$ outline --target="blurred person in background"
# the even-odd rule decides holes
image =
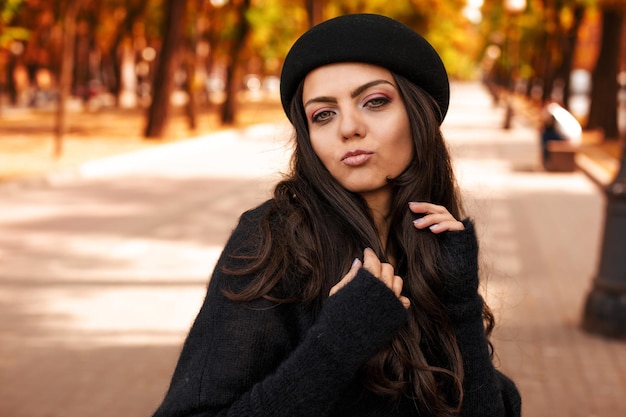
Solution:
[[[551,167],[551,161],[550,142],[560,142],[573,149],[580,145],[582,138],[582,128],[575,116],[562,106],[557,101],[548,100],[543,106],[541,114],[541,129],[540,134],[542,158],[542,165],[547,168]]]
[[[154,416],[360,416],[520,416],[521,400],[514,383],[494,367],[488,338],[494,319],[479,293],[478,246],[473,223],[464,216],[447,148],[440,129],[449,105],[449,81],[440,56],[424,38],[405,25],[381,15],[356,14],[334,18],[310,29],[292,47],[286,58],[281,75],[281,102],[296,132],[290,174],[275,187],[273,199],[243,214],[217,263],[204,302],[186,339],[168,391]]]

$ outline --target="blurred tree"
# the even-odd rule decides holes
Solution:
[[[171,31],[179,30],[179,41],[186,39],[178,51],[185,51],[184,67],[187,74],[181,86],[188,90],[187,112],[191,128],[195,123],[195,98],[211,95],[206,77],[225,81],[226,87],[220,114],[224,123],[232,123],[236,115],[238,94],[245,74],[278,76],[283,57],[292,43],[313,21],[346,13],[363,12],[383,13],[404,22],[426,36],[440,53],[452,78],[469,78],[475,75],[475,63],[484,50],[485,39],[497,44],[505,52],[503,0],[483,0],[482,19],[471,18],[463,12],[467,0],[412,0],[404,2],[389,2],[385,0],[345,0],[341,2],[322,0],[304,0],[296,2],[285,0],[209,0],[181,1],[185,7],[175,23],[165,4],[171,6],[171,0],[90,0],[85,2],[79,18],[73,81],[73,93],[83,92],[93,78],[98,78],[118,97],[120,89],[122,55],[130,56],[130,67],[149,68],[147,76],[138,73],[140,89],[142,80],[151,83],[152,104],[146,118],[163,105],[170,105],[161,95],[174,76],[156,81],[157,74],[167,60]],[[514,19],[519,33],[518,67],[519,85],[543,85],[545,96],[550,94],[555,80],[562,80],[564,97],[566,102],[572,51],[579,23],[584,9],[600,0],[528,0],[528,10]],[[19,63],[27,68],[32,82],[39,68],[45,68],[55,75],[52,80],[60,80],[61,44],[59,14],[68,0],[35,1],[5,0],[0,7],[5,9],[11,4],[21,4],[9,27],[23,27],[29,35]],[[157,64],[143,62],[142,53],[148,45],[159,51]],[[146,134],[154,135],[154,124],[165,123],[167,111],[160,110],[157,122],[146,120]],[[502,52],[496,73],[507,74],[512,61]],[[2,30],[0,47],[6,51],[6,30]],[[200,68],[205,74],[205,78],[196,77]],[[0,25],[7,26],[4,13]]]
[[[2,103],[2,99],[5,89],[8,94],[10,103],[17,104],[17,89],[14,77],[14,73],[19,57],[24,51],[24,42],[28,39],[30,32],[26,27],[20,26],[15,26],[13,21],[22,7],[24,0],[3,0],[0,4],[0,107]]]
[[[107,62],[110,62],[110,67],[113,75],[109,78],[109,87],[114,96],[118,99],[120,95],[122,87],[122,76],[121,72],[122,64],[121,59],[123,55],[121,52],[123,43],[128,42],[133,42],[133,31],[137,24],[143,20],[150,0],[122,0],[110,1],[101,1],[101,10],[98,14],[98,19],[101,30],[101,37],[109,39],[101,41],[102,52]]]
[[[324,0],[305,0],[305,2],[308,18],[309,24],[309,28],[317,24],[322,22],[324,20],[324,9],[326,1]]]
[[[620,51],[622,54],[626,46],[621,44],[621,33],[625,21],[626,7],[623,1],[613,0],[606,0],[601,4],[602,10],[602,36],[599,56],[595,67],[592,73],[592,88],[590,109],[586,129],[602,129],[605,139],[617,140],[619,136],[617,121],[617,94],[619,87],[617,77],[619,70]]]
[[[562,104],[567,108],[569,107],[570,87],[570,76],[573,69],[574,54],[576,47],[579,31],[587,6],[584,2],[575,2],[560,0],[555,4],[556,27],[558,28],[555,43],[555,50],[560,52],[560,59],[555,63],[555,67],[553,73],[555,75],[548,80],[550,88],[545,88],[543,98],[548,100],[548,93],[552,88],[555,79],[561,80],[562,84]]]
[[[242,78],[240,73],[238,72],[241,68],[241,57],[244,46],[251,27],[246,15],[250,8],[251,0],[231,0],[232,13],[231,16],[232,20],[229,47],[228,59],[226,65],[226,77],[225,81],[226,87],[226,97],[222,107],[220,115],[222,124],[228,125],[234,123],[235,119],[237,93],[239,89],[239,83]]]
[[[66,128],[66,108],[67,100],[71,92],[72,80],[72,74],[74,66],[74,51],[76,35],[76,23],[77,17],[83,3],[89,0],[70,0],[59,5],[62,7],[60,14],[62,18],[62,45],[61,62],[59,80],[55,127],[55,137],[53,151],[53,156],[57,158],[61,156],[63,149],[63,139]]]
[[[174,76],[177,64],[177,56],[183,36],[183,30],[185,23],[185,16],[187,9],[187,0],[167,0],[165,4],[165,12],[163,22],[163,39],[161,49],[157,59],[157,67],[152,90],[152,101],[148,110],[146,127],[144,135],[148,140],[162,137],[169,117],[170,101],[170,96],[173,89]]]
[[[509,88],[509,74],[515,74],[515,85],[526,87],[526,93],[543,101],[556,96],[560,101],[567,103],[569,99],[569,78],[573,65],[574,55],[578,32],[585,12],[596,0],[544,0],[528,1],[527,8],[513,23],[519,48],[515,50],[516,58],[511,57],[510,33],[504,25],[507,21],[503,0],[487,0],[483,9],[486,16],[483,32],[486,39],[500,48],[501,53],[491,75],[496,82],[505,88]],[[537,91],[542,92],[538,97]]]
[[[278,75],[280,70],[282,60],[297,37],[303,33],[310,25],[311,11],[305,8],[305,2],[295,2],[287,0],[256,0],[251,6],[247,15],[251,28],[247,44],[247,57],[252,58],[259,57],[262,62],[262,70],[265,74]],[[316,4],[324,4],[326,0],[316,0]],[[288,20],[284,16],[289,16]]]
[[[19,46],[19,55],[13,51],[9,57],[9,66],[7,76],[10,82],[15,83],[18,74],[25,74],[25,77],[21,76],[20,87],[22,100],[27,100],[30,106],[37,101],[37,93],[40,86],[37,76],[41,68],[53,68],[57,72],[60,64],[60,53],[61,41],[58,17],[54,12],[53,4],[48,3],[30,2],[24,1],[14,8],[5,9],[3,15],[6,19],[10,14],[9,10],[14,12],[10,22],[3,31],[3,38],[13,32],[15,28],[22,28],[24,36],[18,44],[10,40],[9,47]],[[17,91],[15,91],[15,101],[11,104],[17,104]],[[19,87],[15,84],[10,87]]]
[[[422,32],[439,52],[451,77],[453,78],[466,79],[475,77],[476,73],[477,63],[483,50],[483,40],[475,24],[462,12],[467,2],[463,0],[449,0],[444,2],[412,0],[413,7],[420,6],[416,9],[419,20],[409,21],[407,23],[417,29],[422,25],[424,31]]]
[[[197,126],[196,84],[196,72],[201,38],[206,20],[204,16],[205,4],[208,3],[204,0],[196,0],[191,2],[190,7],[190,19],[192,23],[186,32],[187,34],[185,43],[182,48],[183,58],[182,62],[185,73],[185,80],[183,84],[184,89],[187,95],[187,102],[185,106],[188,121],[188,125],[191,130],[195,130]]]

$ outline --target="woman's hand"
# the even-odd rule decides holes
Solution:
[[[330,289],[330,297],[350,282],[354,278],[361,267],[364,268],[381,281],[390,289],[391,289],[406,309],[410,308],[410,300],[401,294],[403,286],[403,281],[401,277],[394,274],[394,269],[392,265],[388,263],[382,263],[371,248],[366,248],[364,251],[363,263],[358,258],[354,260],[351,268],[345,276],[334,286]]]
[[[438,234],[447,231],[458,231],[463,233],[441,234],[438,239],[441,246],[441,255],[438,262],[439,275],[442,282],[442,295],[444,302],[461,303],[471,299],[476,296],[479,284],[478,269],[478,246],[473,225],[469,220],[465,224],[455,219],[445,207],[425,202],[410,202],[409,207],[413,213],[424,214],[422,218],[418,219],[413,222],[417,229],[429,228],[433,233]]]
[[[454,218],[445,207],[429,203],[421,202],[409,202],[409,208],[413,213],[420,214],[424,214],[424,216],[415,220],[413,223],[417,229],[424,229],[428,227],[432,232],[438,234],[447,231],[457,231],[464,230],[464,226],[463,223]]]

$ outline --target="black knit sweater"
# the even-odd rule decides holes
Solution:
[[[269,207],[268,203],[244,214],[224,249],[210,281],[205,300],[184,344],[170,387],[154,417],[195,416],[311,417],[420,416],[409,398],[395,405],[361,388],[358,378],[358,370],[376,352],[390,342],[396,332],[407,319],[406,311],[392,291],[365,269],[361,269],[353,280],[336,294],[326,300],[319,312],[301,303],[278,304],[262,299],[246,303],[230,301],[223,293],[223,289],[240,290],[254,280],[254,276],[232,276],[223,272],[223,267],[236,268],[241,261],[230,255],[253,249],[259,235],[259,220]],[[448,232],[441,236],[443,248],[453,254],[460,276],[458,281],[468,283],[448,290],[446,304],[463,357],[465,373],[462,417],[519,416],[521,405],[519,394],[514,384],[494,368],[490,357],[481,314],[483,301],[478,292],[477,245],[472,223],[465,221],[466,229],[460,232]]]

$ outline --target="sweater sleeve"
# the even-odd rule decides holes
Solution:
[[[491,357],[489,344],[486,336],[482,313],[484,301],[478,292],[478,246],[473,224],[466,219],[464,231],[447,233],[442,238],[446,270],[453,272],[445,274],[443,300],[447,307],[449,315],[463,359],[464,371],[464,396],[461,417],[518,417],[521,413],[521,399],[517,389],[512,381],[495,369]]]
[[[406,319],[406,312],[392,291],[363,268],[355,278],[339,292],[325,301],[317,318],[303,335],[294,335],[289,329],[290,314],[298,307],[261,300],[250,302],[236,302],[225,297],[222,290],[231,287],[232,282],[252,282],[253,276],[231,276],[223,272],[222,267],[241,244],[255,239],[254,223],[244,217],[228,242],[212,276],[205,300],[185,342],[167,394],[154,416],[284,416],[319,417],[328,415],[333,405],[367,359],[390,341]]]

